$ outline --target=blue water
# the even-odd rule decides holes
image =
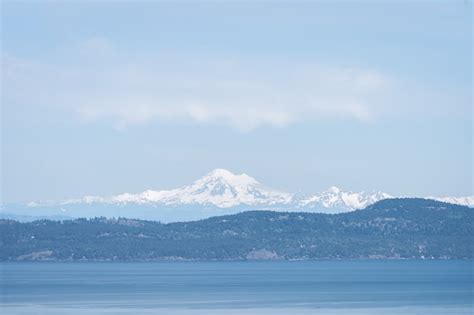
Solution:
[[[323,314],[473,314],[473,261],[370,261],[244,262],[179,262],[147,263],[5,263],[0,265],[1,314]]]

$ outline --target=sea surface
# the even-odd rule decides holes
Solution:
[[[0,265],[0,313],[4,315],[11,314],[169,314],[207,314],[386,314],[468,314],[472,315],[474,295],[473,261],[453,261],[367,260],[363,261],[319,261],[225,262],[93,263],[89,262],[77,263],[44,262],[28,263],[4,263]]]

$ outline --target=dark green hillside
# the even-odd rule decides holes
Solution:
[[[420,199],[387,199],[379,202],[363,210],[335,215],[289,212],[252,211],[193,222],[162,224],[155,222],[127,219],[108,219],[104,218],[71,220],[62,222],[44,220],[27,223],[5,220],[0,220],[1,240],[0,260],[152,260],[175,259],[224,260],[266,259],[363,259],[367,258],[452,259],[473,259],[474,210],[467,207]]]

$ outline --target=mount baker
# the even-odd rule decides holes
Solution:
[[[190,185],[168,190],[149,190],[136,194],[126,193],[107,197],[99,196],[87,196],[80,198],[60,201],[32,202],[26,205],[3,205],[0,213],[3,217],[14,214],[17,218],[62,216],[72,217],[119,216],[158,220],[165,222],[195,220],[217,215],[230,214],[246,210],[264,210],[301,211],[331,213],[345,212],[363,208],[383,199],[394,198],[390,194],[383,192],[355,192],[345,191],[333,186],[325,191],[306,196],[276,190],[265,186],[253,178],[245,174],[236,175],[226,169],[215,169]],[[426,197],[432,199],[470,206],[474,206],[474,197]]]

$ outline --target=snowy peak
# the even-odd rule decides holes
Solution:
[[[431,199],[439,201],[453,204],[457,204],[466,206],[470,207],[474,207],[474,196],[466,196],[464,197],[429,197],[426,199]]]
[[[368,193],[362,192],[358,193],[352,192],[347,192],[335,186],[330,186],[327,190],[299,201],[299,206],[307,208],[317,208],[321,207],[326,208],[333,208],[341,210],[350,210],[361,209],[382,199],[393,198],[391,195],[381,192],[376,192]]]
[[[207,174],[203,177],[195,181],[192,186],[198,187],[217,188],[226,188],[233,189],[233,188],[242,190],[261,185],[258,181],[251,177],[245,174],[236,175],[231,172],[224,169],[215,169]],[[219,191],[210,192],[219,194]]]
[[[247,205],[272,205],[289,203],[292,198],[292,194],[281,192],[267,188],[262,185],[255,179],[245,174],[236,175],[229,171],[222,169],[215,169],[200,179],[196,180],[192,185],[169,191],[167,198],[162,199],[167,204],[191,204],[212,205],[223,208],[237,206],[242,204]]]
[[[228,183],[234,185],[254,185],[259,184],[258,181],[244,173],[239,175],[234,174],[227,170],[218,168],[213,170],[206,175],[201,179],[195,182],[204,181],[219,181]]]
[[[192,184],[169,190],[147,190],[137,194],[127,193],[107,197],[97,196],[87,196],[77,199],[72,199],[60,202],[51,201],[40,203],[30,203],[27,207],[56,206],[65,206],[75,204],[94,204],[125,205],[129,204],[171,207],[195,207],[199,209],[213,209],[217,208],[230,210],[236,207],[255,210],[260,209],[267,209],[291,211],[305,211],[335,213],[362,209],[382,199],[394,198],[390,195],[379,191],[369,192],[358,192],[346,191],[333,185],[326,190],[309,196],[301,196],[268,188],[252,177],[246,174],[235,174],[225,169],[218,168],[213,170],[195,181]],[[429,197],[427,198],[446,202],[470,206],[474,206],[474,197],[447,197],[441,198]]]
[[[330,186],[327,191],[328,192],[334,193],[335,194],[339,194],[341,191],[338,187],[334,186]]]
[[[242,205],[268,205],[287,204],[292,201],[293,195],[288,193],[278,191],[265,187],[253,178],[245,174],[236,175],[229,171],[224,169],[215,169],[196,181],[189,185],[174,189],[157,191],[153,190],[149,190],[136,194],[125,193],[107,198],[88,196],[81,199],[67,201],[67,203],[92,202],[121,203],[119,204],[134,203],[145,204],[149,203],[167,205],[189,205],[194,204],[208,206],[215,206],[221,208],[227,208]]]

